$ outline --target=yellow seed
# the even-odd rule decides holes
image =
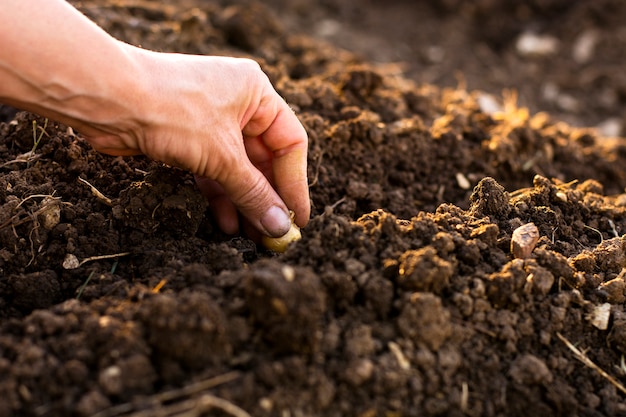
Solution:
[[[279,253],[285,252],[289,244],[301,238],[301,232],[299,227],[292,222],[291,228],[289,230],[286,234],[280,237],[276,238],[269,237],[267,236],[263,236],[262,241],[263,244],[266,248]]]

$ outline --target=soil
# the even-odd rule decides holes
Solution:
[[[535,0],[527,2],[402,1],[272,0],[267,2],[190,0],[161,2],[89,0],[74,4],[119,39],[156,50],[252,57],[257,60],[306,126],[310,138],[309,171],[312,217],[300,240],[279,256],[243,237],[220,234],[189,174],[142,158],[115,158],[95,153],[77,132],[53,121],[4,107],[0,112],[0,392],[0,416],[419,416],[626,416],[626,309],[626,141],[620,137],[626,108],[624,60],[626,5],[618,1]],[[540,233],[535,247],[520,247],[512,232],[532,222]],[[519,41],[532,32],[549,37],[529,48]]]

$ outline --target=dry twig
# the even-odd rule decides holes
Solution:
[[[29,212],[26,210],[22,209],[4,222],[0,224],[0,229],[10,226],[14,227],[28,222],[29,221],[34,221],[38,215],[43,213],[49,210],[51,206],[59,204],[67,205],[71,205],[71,203],[61,202],[59,197],[55,197],[52,195],[36,194],[25,198],[13,209],[15,210],[21,207],[23,203],[33,198],[44,198],[42,205],[40,208],[33,212]]]
[[[100,191],[87,181],[79,177],[78,176],[78,180],[83,183],[90,187],[92,194],[106,204],[110,206],[112,206],[112,200],[104,195]]]
[[[572,344],[572,343],[559,333],[557,331],[557,337],[574,353],[575,357],[585,365],[594,370],[613,385],[620,391],[626,395],[626,388],[617,380],[602,369],[597,365],[582,351]]]
[[[210,394],[202,394],[199,398],[194,398],[179,402],[163,407],[158,410],[145,410],[127,415],[129,417],[199,417],[205,415],[205,413],[213,409],[218,409],[225,413],[235,417],[251,417],[249,413],[237,406],[225,400]]]
[[[318,182],[320,169],[324,155],[324,150],[321,150],[318,158],[316,162],[315,169],[314,177],[313,178],[309,185],[309,188],[311,188],[317,184]]]
[[[174,403],[168,406],[162,406],[157,410],[146,410],[133,413],[134,403],[126,403],[106,409],[92,416],[93,417],[115,417],[119,416],[136,417],[199,417],[212,408],[217,408],[235,417],[251,417],[248,413],[231,403],[227,401],[212,395],[204,393],[200,397]],[[226,383],[233,381],[240,377],[240,372],[234,371],[225,374],[194,383],[181,388],[163,392],[155,395],[149,399],[161,404],[192,396]]]
[[[593,227],[586,225],[584,225],[584,227],[591,230],[595,232],[599,235],[601,244],[603,241],[604,243],[603,235],[601,231]]]
[[[45,130],[49,121],[46,117],[43,127],[37,125],[36,119],[32,121],[33,129],[33,146],[30,151],[17,156],[14,160],[8,161],[0,165],[0,167],[5,167],[17,163],[29,163],[41,157],[41,154],[34,154],[44,134],[47,136],[49,136]],[[41,130],[41,134],[37,135],[37,130]]]
[[[121,252],[123,253],[118,253],[107,255],[101,255],[89,257],[84,259],[80,261],[78,259],[75,255],[71,254],[67,254],[63,262],[63,269],[75,269],[79,267],[88,262],[99,260],[102,260],[115,258],[130,255],[132,252]]]

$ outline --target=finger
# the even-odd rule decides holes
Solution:
[[[224,163],[216,179],[222,186],[226,194],[242,215],[248,219],[253,226],[266,235],[276,237],[284,235],[291,228],[291,220],[286,206],[263,173],[256,168],[246,156],[242,147],[240,156],[233,158],[225,158],[231,162]]]
[[[245,137],[244,142],[246,153],[248,157],[255,167],[261,171],[273,185],[273,179],[274,177],[272,164],[274,156],[272,152],[265,144],[262,137],[258,136],[254,137]]]
[[[310,201],[307,177],[307,171],[306,167],[307,161],[306,149],[301,146],[293,146],[292,148],[286,149],[279,153],[275,158],[273,163],[274,179],[275,186],[279,194],[283,199],[289,208],[295,212],[295,221],[300,227],[304,227],[308,222],[310,215]]]
[[[308,191],[307,172],[307,158],[308,138],[304,128],[296,116],[280,96],[274,93],[271,99],[266,99],[244,128],[243,132],[246,137],[261,136],[266,147],[272,152],[273,180],[274,185],[287,206],[296,213],[296,222],[300,227],[307,224],[310,214],[310,200]]]
[[[230,199],[226,194],[223,188],[216,182],[205,177],[195,176],[197,185],[200,191],[207,199],[209,203],[209,208],[213,215],[219,227],[224,233],[233,235],[239,233],[239,222],[237,210]]]

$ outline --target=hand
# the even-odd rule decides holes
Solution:
[[[306,171],[307,135],[297,118],[276,92],[258,64],[248,59],[169,54],[148,51],[117,41],[63,0],[5,0],[0,2],[0,100],[19,108],[37,113],[74,127],[90,141],[97,150],[116,155],[143,154],[168,164],[187,169],[197,175],[200,187],[207,195],[220,227],[229,234],[239,231],[238,210],[256,230],[271,236],[281,236],[291,227],[288,209],[294,210],[296,223],[302,227],[307,223],[310,211]],[[80,50],[80,58],[67,65],[67,57],[73,55]]]
[[[247,59],[155,53],[127,46],[139,59],[148,89],[134,113],[129,131],[111,134],[100,128],[83,130],[91,144],[100,151],[116,155],[144,154],[162,162],[189,170],[195,174],[200,189],[207,197],[221,230],[232,235],[239,231],[239,211],[253,227],[270,236],[282,236],[290,227],[289,209],[294,211],[296,224],[303,226],[307,223],[310,213],[306,168],[307,158],[307,136],[303,127],[293,112],[275,90],[256,62]]]

